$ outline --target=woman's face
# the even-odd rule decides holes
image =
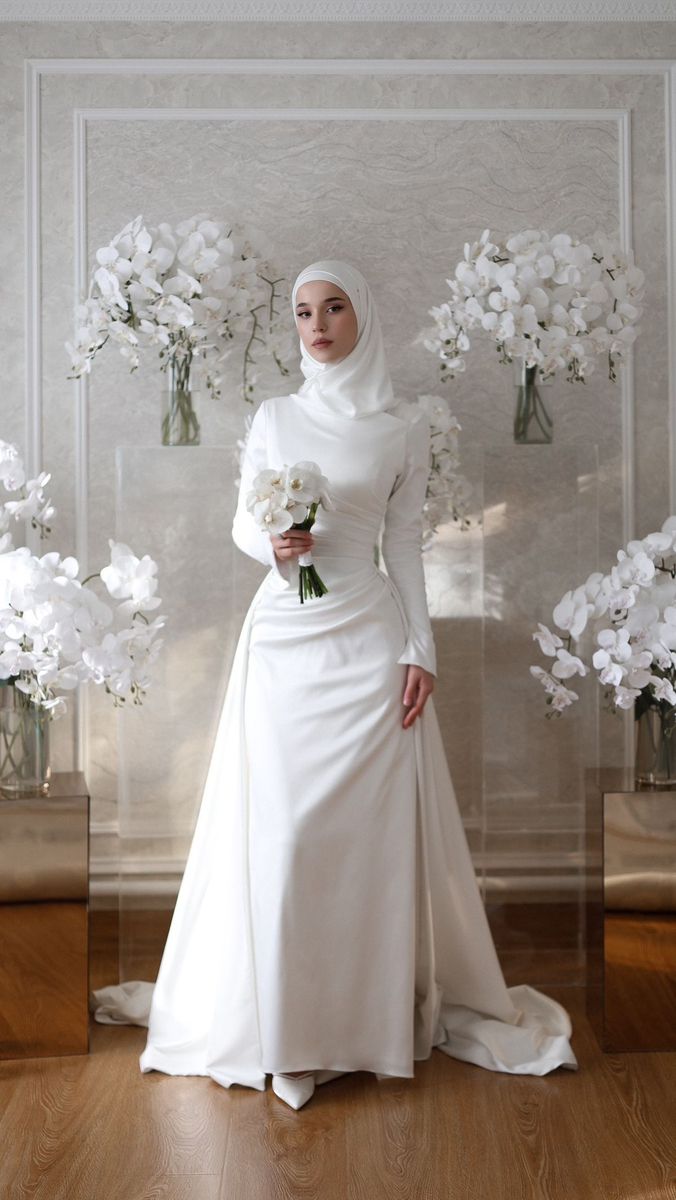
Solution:
[[[316,280],[303,284],[297,293],[295,319],[301,340],[309,354],[319,362],[337,363],[348,355],[355,345],[358,334],[358,324],[355,311],[347,294],[334,283],[326,280]],[[316,345],[317,339],[322,339],[324,344]]]

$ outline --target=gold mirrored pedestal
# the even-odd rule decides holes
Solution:
[[[83,772],[59,772],[52,774],[49,795],[10,800],[0,795],[0,1060],[89,1053],[88,977],[89,971],[88,934],[89,887],[88,882],[90,800]]]
[[[604,768],[585,771],[587,867],[586,927],[588,1015],[603,1051],[676,1051],[676,789],[637,787],[632,769]]]

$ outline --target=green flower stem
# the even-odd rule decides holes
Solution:
[[[327,593],[328,589],[317,572],[314,564],[307,566],[300,565],[299,570],[299,592],[301,603],[304,603],[304,598],[319,597]]]
[[[200,427],[192,403],[192,396],[190,390],[178,388],[167,391],[167,410],[163,418],[161,432],[163,445],[193,445],[199,443]]]
[[[327,593],[328,589],[322,580],[313,564],[307,566],[299,564],[299,578],[298,582],[299,598],[302,604],[306,598],[319,597]],[[307,531],[311,529],[314,523],[319,501],[312,503],[307,518],[302,522],[293,524],[292,528]]]
[[[548,443],[552,441],[553,422],[545,407],[536,382],[536,366],[531,367],[523,366],[523,381],[517,388],[517,409],[514,420],[514,439],[517,444],[536,440]],[[531,432],[531,423],[536,424],[542,432],[542,438],[533,439]]]
[[[175,353],[167,358],[165,370],[169,373],[168,384],[165,398],[166,410],[162,419],[161,438],[163,445],[195,445],[200,443],[200,428],[193,405],[193,400],[190,385],[190,376],[193,357],[192,349],[188,349],[186,353]],[[178,343],[178,339],[174,338],[172,344],[174,348]]]
[[[0,710],[0,789],[5,795],[32,794],[35,786],[42,788],[48,775],[48,734],[53,710],[45,710],[35,703],[20,689],[16,688],[14,678],[9,680],[1,682],[3,687],[12,687],[14,707],[10,705]]]

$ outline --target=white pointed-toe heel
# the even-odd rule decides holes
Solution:
[[[322,1084],[340,1076],[344,1075],[349,1072],[334,1070],[323,1069],[315,1072],[315,1081],[317,1085]]]
[[[300,1076],[292,1076],[283,1074],[272,1074],[272,1089],[276,1095],[294,1109],[299,1109],[311,1098],[315,1089],[315,1081],[314,1072],[310,1071]]]
[[[392,1078],[392,1076],[385,1074],[379,1073],[375,1073],[377,1081],[387,1080],[391,1078]]]

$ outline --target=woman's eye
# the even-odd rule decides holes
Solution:
[[[342,311],[343,307],[342,305],[331,305],[328,311],[334,309],[338,311]],[[300,317],[310,315],[306,312],[299,312],[297,315]]]

